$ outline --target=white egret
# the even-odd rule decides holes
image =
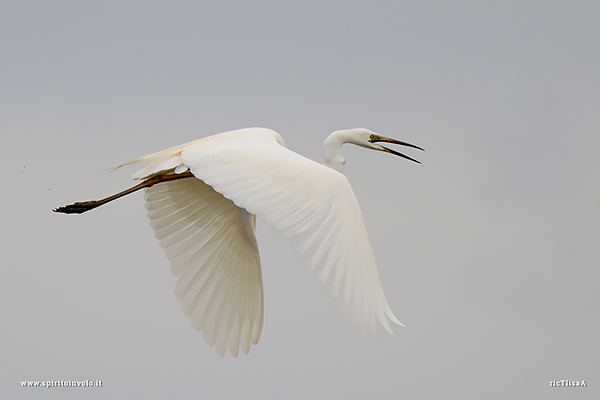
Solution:
[[[340,147],[346,143],[394,154],[413,161],[418,161],[378,144],[387,142],[424,150],[417,146],[378,135],[366,129],[353,129],[333,132],[323,143],[324,166],[287,149],[280,135],[266,128],[248,128],[218,134],[152,154],[116,167],[146,162],[146,166],[132,177],[142,181],[136,186],[102,200],[76,203],[53,210],[64,213],[82,213],[145,187],[147,215],[161,246],[170,260],[173,275],[178,276],[175,293],[195,330],[202,331],[203,339],[223,357],[227,347],[233,356],[237,356],[240,348],[248,354],[251,344],[258,344],[263,324],[263,292],[260,262],[255,233],[256,216],[293,243],[317,278],[325,284],[355,325],[360,325],[365,335],[370,331],[377,336],[377,319],[388,332],[393,333],[387,320],[402,325],[392,312],[384,295],[371,246],[356,197],[347,179],[342,173],[345,162]]]

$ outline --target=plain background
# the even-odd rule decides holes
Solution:
[[[0,393],[2,398],[150,398],[339,399],[458,398],[586,399],[600,398],[600,269],[600,3],[596,1],[547,1],[258,1],[254,2],[112,1],[1,1],[0,6],[0,159],[3,182],[0,198],[2,219],[0,285],[1,338]],[[396,327],[394,337],[381,330],[379,339],[365,338],[304,267],[290,245],[261,223],[258,227],[265,291],[265,325],[260,343],[246,356],[220,358],[190,325],[173,294],[175,279],[147,221],[141,192],[81,216],[55,215],[50,209],[76,201],[97,199],[129,187],[133,169],[108,174],[107,168],[146,154],[223,131],[252,126],[269,127],[279,132],[293,151],[321,161],[321,143],[332,130],[361,127],[424,147],[428,151],[405,150],[424,164],[346,145],[346,173],[360,201],[389,303],[406,328]],[[103,380],[104,388],[21,388],[20,380]],[[550,380],[586,380],[588,388],[550,388]]]

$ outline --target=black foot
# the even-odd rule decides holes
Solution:
[[[75,213],[80,214],[95,208],[103,204],[97,201],[87,201],[85,202],[78,202],[68,205],[60,207],[52,210],[55,212],[69,214]]]

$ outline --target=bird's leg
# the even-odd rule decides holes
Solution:
[[[80,214],[93,209],[137,191],[143,188],[147,188],[157,184],[174,180],[194,177],[194,175],[189,171],[177,174],[173,174],[157,175],[147,179],[136,185],[126,190],[99,200],[95,200],[75,203],[53,209],[54,212],[70,214],[75,213]]]

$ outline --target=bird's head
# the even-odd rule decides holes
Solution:
[[[379,135],[369,130],[362,128],[358,129],[352,129],[347,131],[346,142],[354,144],[363,147],[375,150],[382,151],[399,156],[412,161],[419,163],[419,161],[399,152],[388,148],[378,143],[390,143],[415,148],[424,151],[424,149],[415,145],[405,142]]]
[[[342,173],[343,171],[345,160],[341,153],[341,146],[345,143],[351,143],[366,148],[385,152],[393,154],[418,163],[420,162],[408,156],[383,146],[378,143],[391,143],[423,150],[422,148],[408,143],[385,137],[363,128],[336,131],[329,135],[323,144],[323,159],[325,165]]]

